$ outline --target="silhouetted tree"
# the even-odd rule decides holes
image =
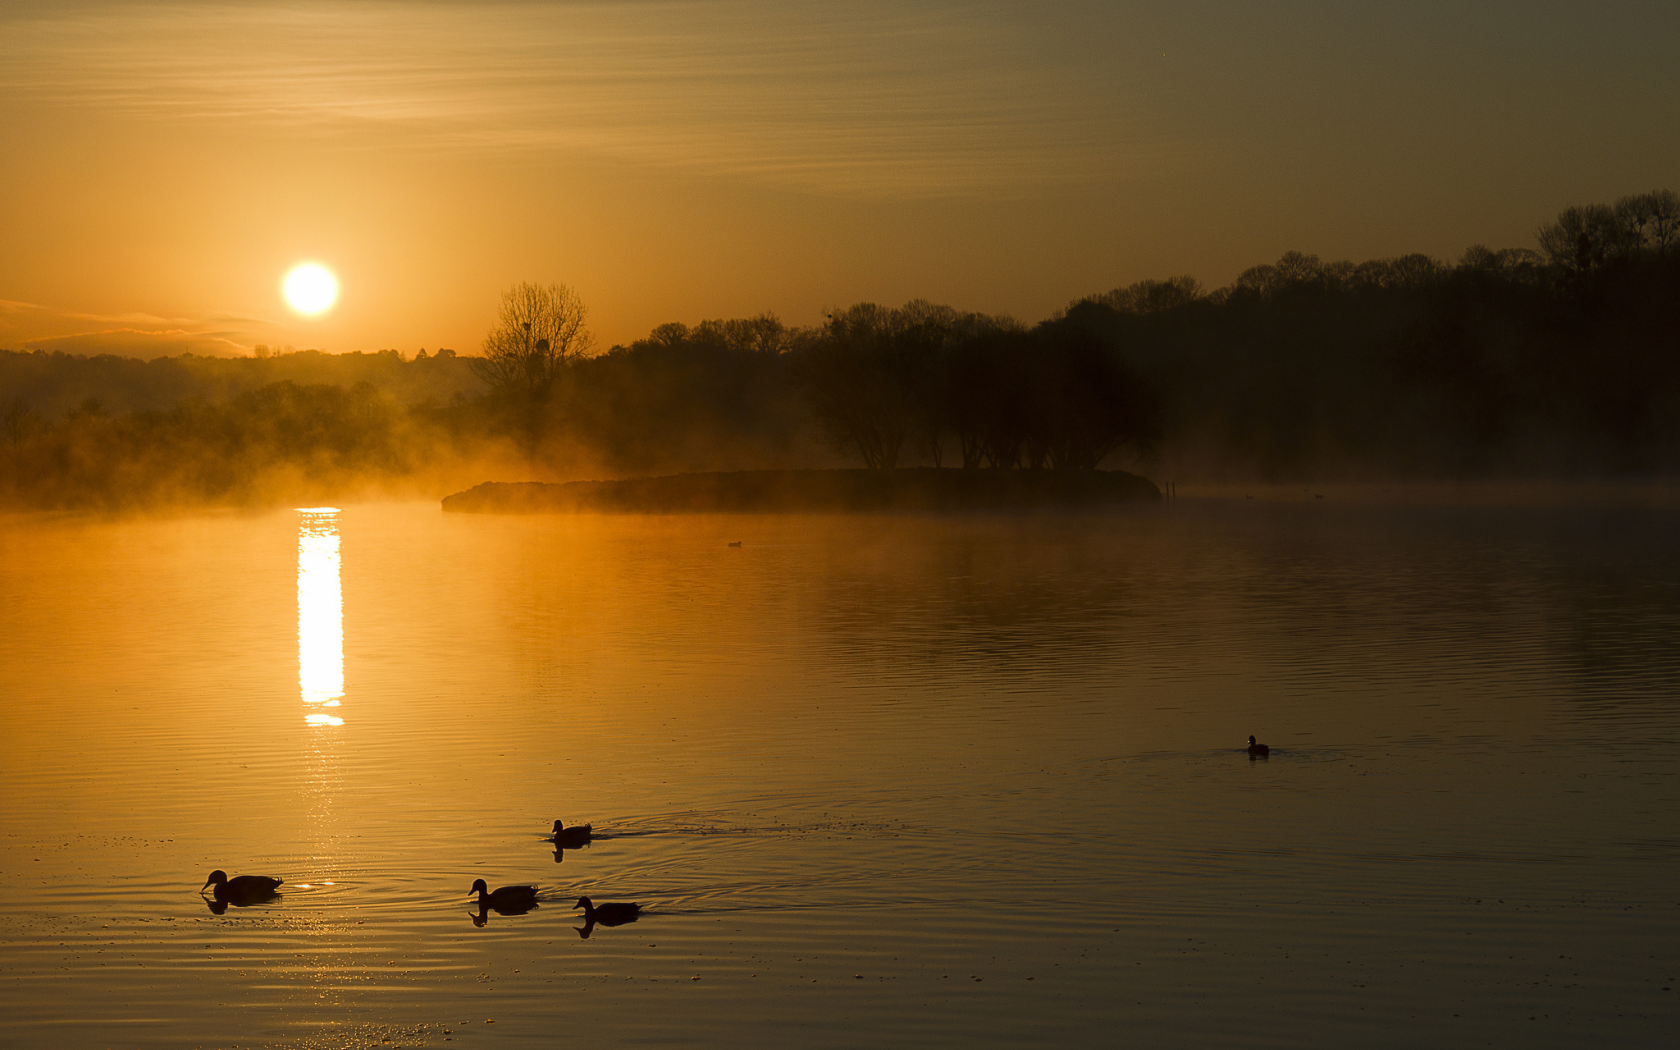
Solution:
[[[1205,294],[1200,282],[1191,276],[1186,275],[1160,280],[1151,279],[1138,282],[1124,288],[1116,288],[1108,292],[1075,301],[1069,305],[1069,311],[1083,303],[1097,303],[1108,307],[1121,314],[1141,316],[1169,310],[1192,303],[1202,298]]]
[[[1020,328],[997,327],[965,338],[949,355],[945,381],[949,393],[951,425],[959,440],[963,469],[974,469],[987,464],[1001,469],[1018,466],[1025,446],[1031,436],[1035,378],[1033,374],[1035,339]]]
[[[1657,190],[1649,193],[1626,196],[1617,201],[1615,208],[1618,220],[1635,236],[1646,250],[1662,256],[1680,247],[1680,195],[1671,190]]]
[[[813,408],[838,445],[858,454],[871,469],[894,468],[907,441],[939,465],[943,463],[943,437],[956,428],[956,409],[949,386],[949,354],[960,341],[973,335],[1014,324],[1010,321],[957,310],[916,299],[896,309],[865,302],[831,314],[824,325],[803,342],[796,356],[797,370]]]
[[[772,355],[783,353],[791,347],[795,334],[772,313],[764,313],[751,318],[703,321],[690,335],[697,342],[718,346],[736,353],[754,353]]]
[[[580,297],[566,285],[519,283],[504,293],[495,325],[485,338],[483,357],[471,360],[474,371],[495,390],[515,393],[534,402],[543,401],[564,368],[587,353],[593,338],[584,326],[587,310]]]
[[[1045,464],[1053,468],[1095,469],[1108,455],[1127,443],[1145,448],[1160,435],[1160,418],[1156,395],[1123,355],[1124,330],[1115,312],[1100,303],[1080,305],[1062,318],[1044,323],[1034,330],[1037,403],[1032,416],[1031,441]]]
[[[1542,250],[1554,267],[1577,277],[1607,263],[1643,255],[1665,255],[1680,245],[1680,196],[1667,189],[1623,197],[1613,205],[1570,206],[1536,232]]]
[[[838,445],[856,452],[870,469],[890,469],[896,465],[902,446],[918,424],[912,372],[917,364],[909,357],[909,345],[898,338],[901,321],[892,310],[870,303],[862,303],[830,315],[819,336],[802,350],[798,369],[816,412]]]
[[[1459,274],[1469,274],[1528,283],[1539,279],[1543,271],[1544,259],[1538,252],[1530,249],[1512,249],[1494,250],[1484,245],[1477,244],[1470,247],[1463,253],[1457,268]]]
[[[678,323],[659,325],[645,338],[580,362],[565,372],[550,402],[547,440],[556,459],[593,455],[610,472],[643,473],[762,465],[805,466],[816,442],[815,428],[794,381],[790,347],[812,337],[809,331],[790,329],[771,314],[751,318],[704,321],[693,327]]]

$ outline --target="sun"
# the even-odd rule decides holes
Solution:
[[[307,315],[319,314],[331,308],[338,297],[338,281],[332,272],[319,263],[305,262],[295,266],[286,273],[282,283],[283,296],[289,305],[298,312]]]

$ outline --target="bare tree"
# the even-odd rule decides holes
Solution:
[[[1536,232],[1540,248],[1554,266],[1563,271],[1581,274],[1597,268],[1611,260],[1638,253],[1640,234],[1626,226],[1611,205],[1569,206],[1552,222],[1544,225]]]
[[[1665,254],[1680,244],[1680,196],[1671,190],[1659,190],[1648,193],[1625,196],[1619,199],[1614,206],[1616,217],[1632,241],[1647,251],[1657,254]]]
[[[1086,301],[1104,303],[1120,313],[1140,316],[1172,309],[1197,301],[1205,295],[1200,282],[1191,276],[1185,275],[1161,280],[1149,279],[1070,303],[1068,310]]]
[[[504,293],[495,325],[484,340],[484,356],[470,361],[476,374],[495,388],[524,394],[536,400],[544,399],[564,368],[586,354],[593,345],[593,338],[584,326],[587,310],[579,295],[564,284],[538,285],[522,281]]]
[[[896,309],[865,302],[831,313],[822,328],[807,339],[783,338],[794,355],[794,366],[820,419],[840,447],[855,450],[870,469],[893,469],[906,442],[942,466],[944,433],[955,428],[953,405],[943,383],[947,356],[960,339],[1014,322],[956,310],[923,300],[914,300]]]
[[[901,312],[870,303],[861,303],[829,315],[820,336],[805,347],[797,366],[818,415],[840,447],[855,449],[869,469],[895,468],[901,447],[914,429],[916,408],[908,375],[909,360],[896,336],[900,334]]]

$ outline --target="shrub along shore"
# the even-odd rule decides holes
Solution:
[[[765,470],[685,474],[641,479],[560,483],[485,483],[443,499],[444,511],[484,513],[605,512],[647,513],[824,512],[911,512],[1095,507],[1162,497],[1159,488],[1147,478],[1122,471],[1091,470],[905,469]]]

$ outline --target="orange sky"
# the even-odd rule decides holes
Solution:
[[[131,4],[15,0],[0,10],[0,347],[138,353],[245,353],[257,343],[350,350],[478,347],[504,287],[521,280],[571,283],[587,301],[599,346],[632,340],[659,323],[774,312],[793,324],[812,323],[826,305],[919,298],[1035,321],[1077,296],[1148,278],[1190,272],[1212,288],[1290,249],[1355,260],[1421,250],[1452,260],[1470,243],[1532,247],[1534,227],[1567,205],[1680,184],[1680,7],[1667,3],[1426,2],[1395,6],[1318,2],[810,3],[788,0],[509,4],[432,2]],[[339,305],[318,319],[301,319],[279,299],[280,276],[302,258],[327,263],[343,283]]]

